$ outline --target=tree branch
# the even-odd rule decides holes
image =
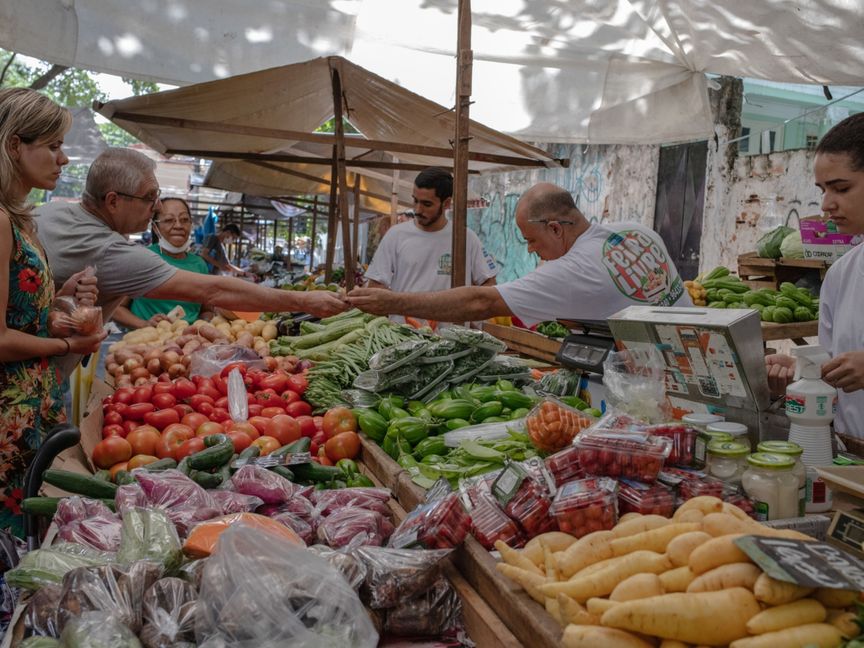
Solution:
[[[9,68],[18,54],[16,52],[12,52],[10,58],[6,63],[3,68],[2,73],[0,73],[0,87],[2,87],[4,80],[5,82],[5,77]]]
[[[58,76],[67,70],[69,66],[58,65],[60,64],[54,64],[46,73],[34,80],[29,87],[34,90],[39,90],[43,89]]]

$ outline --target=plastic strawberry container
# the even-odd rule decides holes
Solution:
[[[666,517],[671,517],[675,508],[675,494],[671,489],[659,483],[649,484],[627,480],[620,480],[618,490],[618,507],[619,515],[634,512],[645,515],[654,514]]]
[[[695,465],[695,448],[698,431],[686,425],[673,423],[650,426],[645,430],[649,434],[669,438],[672,442],[670,453],[666,460],[666,464],[670,465],[689,466]]]
[[[552,455],[548,456],[545,460],[546,467],[553,478],[557,487],[575,479],[579,479],[585,477],[585,472],[581,467],[579,460],[579,449],[571,445],[564,449]]]
[[[569,482],[560,489],[551,507],[551,512],[557,522],[559,529],[578,538],[595,531],[612,529],[617,521],[617,501],[616,494],[617,486],[614,480],[599,478],[590,478]]]
[[[492,494],[509,518],[517,523],[528,539],[545,532],[557,530],[556,520],[548,513],[552,503],[547,485],[533,478],[526,468],[516,462],[506,465],[492,485]]]
[[[471,519],[462,504],[457,493],[451,493],[442,498],[420,506],[410,513],[394,532],[388,545],[397,548],[407,548],[416,547],[428,549],[444,549],[456,547],[463,542],[471,526]]]
[[[669,438],[636,433],[618,432],[597,429],[579,436],[573,444],[578,450],[579,465],[588,475],[630,479],[650,483],[656,480],[670,451],[672,442]]]
[[[495,541],[500,540],[512,548],[517,548],[524,545],[524,537],[518,526],[498,505],[490,493],[475,490],[469,494],[470,502],[471,533],[483,547],[489,550],[494,549]]]
[[[701,471],[683,469],[670,467],[663,470],[658,478],[662,483],[674,489],[680,502],[699,496],[712,496],[722,499],[726,483]]]

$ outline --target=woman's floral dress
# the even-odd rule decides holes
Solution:
[[[23,537],[23,518],[20,507],[23,496],[23,480],[27,467],[48,431],[55,425],[66,421],[59,370],[45,357],[0,363],[0,529],[10,528],[14,534]],[[42,250],[13,225],[12,253],[10,260],[6,327],[44,338],[48,336],[48,314],[55,293],[52,276]]]

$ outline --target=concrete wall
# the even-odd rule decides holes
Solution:
[[[519,196],[536,182],[552,182],[569,190],[580,208],[591,221],[611,221],[634,220],[653,227],[659,146],[598,145],[594,146],[550,144],[543,147],[555,157],[570,159],[569,169],[537,169],[469,178],[470,190],[489,202],[488,207],[469,210],[468,225],[476,232],[500,267],[498,283],[511,280],[528,273],[537,265],[538,257],[528,254],[524,242],[515,225],[514,215]]]

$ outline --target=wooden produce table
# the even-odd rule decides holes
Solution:
[[[767,341],[785,339],[792,339],[797,345],[804,345],[808,343],[804,338],[818,336],[818,320],[812,320],[814,321],[800,322],[781,323],[765,322],[761,323],[763,341]]]
[[[469,612],[465,614],[470,637],[480,646],[527,646],[533,648],[559,648],[563,630],[544,608],[532,599],[517,585],[499,573],[495,566],[497,562],[470,534],[461,547],[454,552],[454,562],[462,576],[496,616],[506,627],[498,628],[494,644],[485,642],[493,628],[483,622],[477,635],[471,626]],[[409,474],[387,455],[378,445],[362,435],[362,462],[374,479],[392,491],[394,497],[404,509],[410,511],[425,500],[426,491],[412,482]],[[509,643],[504,641],[503,635],[512,637]],[[472,621],[476,630],[478,620]],[[465,598],[462,604],[467,607]]]
[[[555,363],[555,357],[561,345],[561,341],[535,332],[527,329],[511,326],[505,326],[484,322],[483,330],[506,343],[509,349],[530,358]]]
[[[786,282],[794,283],[811,271],[815,270],[819,272],[819,278],[823,280],[829,266],[825,261],[781,258],[777,259],[767,259],[758,257],[757,252],[749,252],[738,256],[738,275],[746,284],[755,289],[768,288],[778,290],[781,283]]]

